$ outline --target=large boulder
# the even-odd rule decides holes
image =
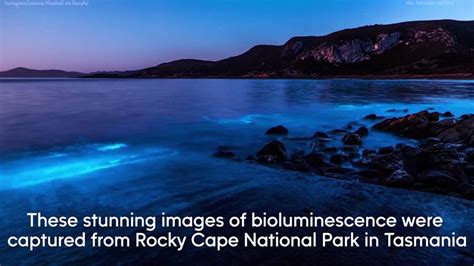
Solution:
[[[288,135],[289,132],[287,128],[281,125],[279,125],[274,127],[273,127],[267,130],[266,133],[268,135]]]
[[[446,126],[444,130],[437,130],[434,137],[440,138],[443,142],[458,143],[462,143],[469,146],[474,146],[474,116],[463,116],[457,123],[453,123],[447,126]]]
[[[439,113],[435,112],[421,111],[421,112],[401,117],[395,118],[386,119],[374,125],[373,128],[380,130],[392,132],[397,134],[401,136],[417,138],[425,138],[430,137],[430,129],[433,123],[439,120]]]
[[[367,127],[363,126],[359,128],[355,131],[354,132],[354,133],[359,135],[362,136],[367,136],[369,135],[369,131]]]
[[[286,153],[286,149],[283,143],[275,140],[268,143],[262,148],[257,152],[257,160],[264,163],[280,163],[286,160],[287,155]]]

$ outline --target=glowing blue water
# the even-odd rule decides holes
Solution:
[[[443,215],[448,223],[443,230],[473,235],[474,204],[460,199],[374,186],[288,172],[252,164],[215,159],[210,156],[220,144],[230,146],[241,158],[254,153],[266,142],[273,138],[263,135],[269,127],[281,124],[290,129],[290,137],[310,136],[316,131],[328,131],[355,122],[369,126],[374,122],[360,119],[370,113],[386,116],[400,116],[406,113],[386,112],[390,109],[409,109],[409,113],[431,108],[441,112],[450,111],[457,116],[474,111],[474,81],[380,80],[80,80],[0,80],[0,233],[0,241],[10,234],[37,234],[35,230],[26,229],[25,213],[33,210],[51,214],[85,216],[92,212],[117,215],[133,212],[144,216],[164,211],[178,215],[229,215],[249,210],[301,214],[304,208],[310,208],[324,215],[378,215],[382,214]],[[128,252],[109,250],[72,249],[57,251],[48,249],[40,250],[33,256],[25,250],[10,250],[0,243],[0,263],[10,264],[27,263],[86,263],[101,257],[104,263],[121,260],[132,263],[141,258],[150,258],[164,263],[177,260],[186,264],[219,264],[221,258],[229,258],[248,264],[262,261],[293,263],[288,257],[288,252],[310,264],[319,259],[361,261],[369,258],[372,262],[401,264],[438,261],[452,261],[467,265],[474,254],[454,249],[392,250],[333,250],[325,251],[303,250],[256,252],[231,250],[221,252],[218,259],[210,250],[193,250],[179,254],[166,250],[135,250]],[[371,130],[370,136],[364,140],[364,147],[371,148],[411,141]],[[290,152],[310,149],[307,143],[282,138]],[[341,146],[340,140],[336,139],[327,145]],[[415,230],[406,234],[424,233]]]

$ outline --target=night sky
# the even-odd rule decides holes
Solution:
[[[389,1],[373,0],[356,1],[352,0],[319,1],[297,0],[186,0],[150,1],[116,0],[88,0],[84,6],[12,6],[11,2],[24,2],[28,0],[0,0],[0,71],[20,66],[38,69],[58,69],[88,72],[102,70],[123,70],[138,69],[181,58],[193,58],[215,60],[239,54],[258,44],[281,44],[293,36],[306,35],[324,35],[337,30],[372,24],[383,24],[414,20],[448,19],[467,20],[474,20],[474,0],[393,0]],[[46,0],[34,0],[38,2],[46,2]]]

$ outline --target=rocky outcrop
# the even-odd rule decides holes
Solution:
[[[256,157],[259,162],[268,163],[276,163],[283,162],[287,159],[286,149],[283,143],[275,140],[268,143],[261,149],[256,153],[257,157]]]
[[[339,42],[323,43],[300,57],[300,60],[306,60],[310,57],[317,61],[324,61],[336,65],[341,64],[356,63],[371,59],[371,56],[381,54],[397,45],[400,40],[400,32],[394,32],[392,33],[383,33],[376,36],[375,39],[355,39],[347,41]]]
[[[289,170],[316,174],[333,178],[359,181],[387,186],[456,196],[474,200],[474,115],[464,115],[458,118],[439,120],[440,114],[436,112],[424,111],[404,116],[386,119],[374,125],[377,130],[383,130],[407,137],[419,139],[419,144],[415,146],[400,144],[393,146],[381,147],[377,150],[363,149],[362,136],[354,132],[368,135],[368,129],[363,126],[353,132],[337,129],[324,132],[318,131],[310,138],[284,138],[288,141],[310,141],[308,146],[312,147],[310,152],[305,154],[304,150],[298,150],[288,158],[285,146],[282,142],[274,140],[266,144],[257,152],[256,157],[257,162],[269,164]],[[233,158],[234,154],[224,147],[220,147],[214,156],[226,158]],[[342,148],[327,146],[326,141],[339,139],[341,133],[345,134],[342,138],[343,144]]]
[[[401,117],[387,119],[374,125],[373,128],[384,131],[396,133],[397,135],[419,139],[436,138],[443,142],[454,143],[461,143],[467,145],[474,145],[474,115],[467,115],[463,116],[459,119],[447,119],[439,121],[440,114],[437,112],[422,111],[422,112]]]

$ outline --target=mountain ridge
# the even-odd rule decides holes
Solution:
[[[137,70],[118,72],[97,72],[84,75],[89,78],[313,78],[354,77],[369,78],[373,77],[398,78],[436,77],[455,78],[472,78],[474,74],[474,21],[438,20],[413,21],[382,25],[378,24],[342,30],[321,36],[294,36],[281,45],[257,45],[238,55],[215,61],[192,59],[181,59]]]

